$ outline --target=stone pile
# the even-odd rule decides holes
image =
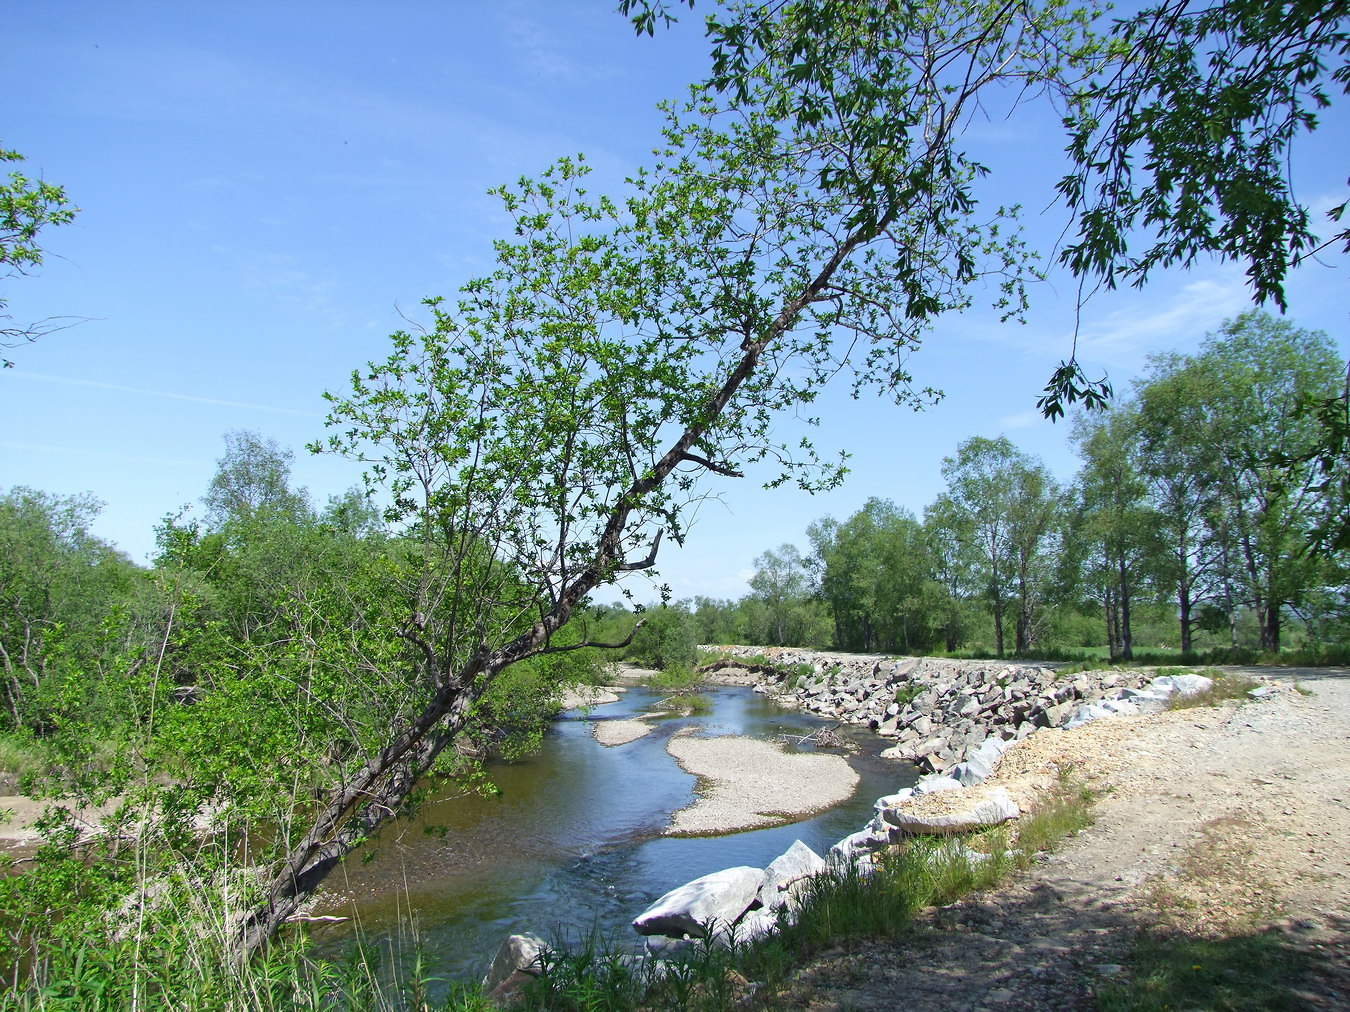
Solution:
[[[1150,677],[1141,672],[1101,672],[1058,678],[1048,667],[929,659],[894,660],[775,650],[772,666],[755,665],[756,688],[829,717],[865,725],[900,741],[888,753],[936,769],[912,787],[876,800],[870,823],[834,844],[824,859],[799,840],[765,869],[742,866],[708,874],[666,893],[633,920],[633,928],[644,937],[644,952],[623,958],[630,967],[645,964],[655,974],[699,944],[741,944],[775,931],[782,922],[794,922],[814,877],[852,867],[868,873],[881,852],[910,836],[963,834],[1021,817],[1019,807],[1003,787],[983,784],[1010,746],[1040,728],[1071,727],[1104,717],[1157,711],[1175,694],[1187,696],[1210,689],[1212,680],[1197,675]],[[483,984],[491,999],[504,999],[541,970],[549,947],[536,935],[512,935],[505,940]],[[987,856],[957,844],[933,851],[932,860],[987,861]],[[756,648],[718,648],[745,657],[763,652]]]
[[[913,763],[930,772],[944,772],[967,759],[990,738],[1022,739],[1040,727],[1065,727],[1085,705],[1113,706],[1124,692],[1139,693],[1151,676],[1143,672],[1100,671],[1060,677],[1050,668],[1034,664],[925,658],[894,659],[782,649],[769,652],[775,668],[755,667],[756,690],[774,695],[780,703],[795,705],[825,718],[867,727],[897,743],[881,755]],[[734,657],[749,657],[765,653],[764,647],[714,648]]]

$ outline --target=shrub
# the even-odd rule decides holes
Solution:
[[[643,624],[636,630],[627,654],[629,658],[649,667],[661,670],[674,666],[692,667],[697,659],[697,642],[695,624],[691,615],[681,607],[663,605],[647,610],[643,615]]]

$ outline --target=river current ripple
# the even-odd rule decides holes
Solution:
[[[861,779],[851,799],[813,817],[787,825],[712,837],[676,838],[661,836],[673,813],[694,800],[694,777],[682,770],[664,748],[670,736],[688,726],[700,734],[798,739],[826,723],[811,715],[781,708],[746,687],[718,687],[705,692],[714,705],[710,714],[660,719],[652,733],[621,746],[603,747],[591,733],[591,720],[632,718],[647,711],[661,695],[644,688],[629,689],[618,702],[564,715],[551,726],[538,753],[523,761],[490,767],[499,795],[448,797],[426,804],[416,817],[385,827],[369,855],[354,855],[330,876],[327,912],[355,915],[352,922],[315,931],[320,954],[333,956],[350,946],[354,926],[396,959],[408,959],[417,946],[435,976],[468,981],[480,978],[502,938],[530,930],[557,944],[575,943],[594,930],[627,948],[640,942],[627,923],[662,893],[704,874],[737,865],[765,866],[799,838],[820,853],[867,821],[876,798],[913,783],[913,770],[875,757],[887,743],[863,732],[854,737],[860,749],[848,757]]]

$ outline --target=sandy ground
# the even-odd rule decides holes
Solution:
[[[12,856],[29,853],[42,838],[34,827],[36,822],[53,802],[46,800],[37,800],[23,796],[0,796],[0,853]],[[116,808],[119,799],[114,799],[99,808],[84,807],[75,812],[76,820],[91,832],[95,832],[103,816]]]
[[[620,699],[621,687],[597,686],[584,686],[578,686],[563,693],[560,706],[562,711],[584,708],[588,708],[615,702]]]
[[[841,755],[789,753],[769,742],[741,737],[700,737],[681,732],[670,739],[667,749],[685,770],[698,776],[697,800],[690,806],[675,813],[665,834],[679,836],[729,832],[781,824],[819,812],[850,798],[860,778]]]
[[[645,721],[637,719],[595,720],[592,725],[592,734],[600,744],[607,746],[619,746],[641,738],[653,730],[653,726]]]
[[[1307,979],[1290,982],[1294,1008],[1350,1010],[1350,720],[1350,669],[1309,669],[1297,672],[1247,668],[1252,675],[1272,675],[1282,686],[1271,701],[1175,711],[1153,717],[1108,719],[1068,732],[1041,732],[1009,752],[992,781],[1026,793],[1037,777],[1066,767],[1101,793],[1094,825],[1006,888],[930,913],[927,930],[904,942],[858,944],[846,952],[825,953],[801,973],[798,987],[779,1007],[818,1010],[906,1009],[910,1012],[1094,1009],[1094,992],[1106,976],[1127,975],[1129,946],[1140,928],[1165,928],[1193,937],[1219,940],[1270,929],[1312,957],[1315,969]],[[1295,675],[1312,696],[1292,690]]]

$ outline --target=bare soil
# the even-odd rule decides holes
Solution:
[[[927,914],[914,936],[893,942],[867,942],[822,954],[802,970],[778,1007],[817,1010],[905,1009],[909,1012],[1093,1009],[1103,980],[1129,981],[1129,950],[1140,929],[1163,929],[1194,937],[1224,939],[1262,931],[1277,933],[1311,957],[1313,971],[1289,984],[1295,1007],[1350,1010],[1350,669],[1229,669],[1274,679],[1279,691],[1266,701],[1177,710],[1155,716],[1101,720],[1072,731],[1040,732],[1010,751],[989,784],[1004,784],[1021,803],[1031,802],[1052,774],[1065,769],[1099,793],[1095,824],[996,893],[980,894]]]

